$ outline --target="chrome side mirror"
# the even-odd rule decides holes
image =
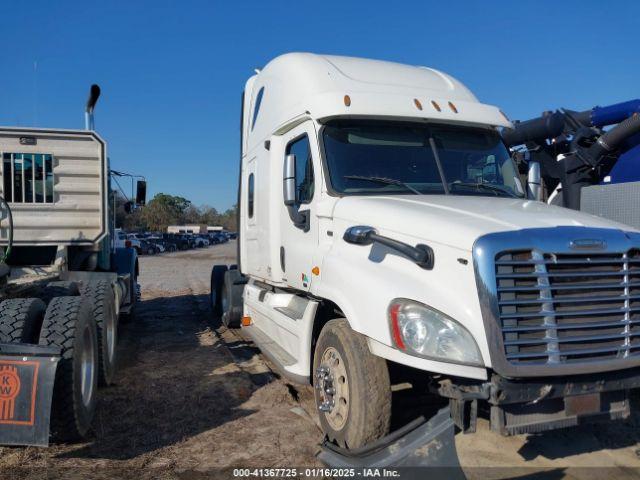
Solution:
[[[295,174],[296,170],[296,158],[294,154],[285,155],[283,173],[283,192],[284,204],[287,206],[294,206],[296,202]]]
[[[527,184],[527,197],[532,200],[541,201],[542,199],[541,171],[539,162],[530,159],[528,163]]]

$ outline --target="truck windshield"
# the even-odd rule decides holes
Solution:
[[[498,133],[493,130],[459,126],[359,120],[343,120],[327,124],[323,130],[324,152],[332,189],[342,195],[375,194],[442,194],[523,197],[524,193],[514,164]]]

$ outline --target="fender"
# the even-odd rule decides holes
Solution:
[[[136,302],[136,291],[135,286],[139,272],[139,268],[137,252],[134,248],[116,248],[112,259],[112,263],[115,267],[116,271],[119,275],[128,275],[130,280],[129,289],[131,306]]]

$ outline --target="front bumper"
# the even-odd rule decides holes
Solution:
[[[627,417],[630,412],[628,391],[640,387],[640,368],[635,368],[611,372],[561,377],[543,377],[531,379],[509,379],[495,373],[491,374],[488,381],[482,382],[458,378],[443,378],[438,382],[437,393],[450,399],[452,417],[459,428],[466,432],[474,432],[478,408],[478,401],[486,401],[490,408],[490,417],[491,429],[505,435],[531,433],[578,425],[586,418],[612,420]]]

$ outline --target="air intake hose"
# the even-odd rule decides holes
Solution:
[[[530,141],[540,141],[549,138],[554,138],[562,134],[564,128],[565,118],[563,113],[555,112],[551,114],[525,121],[516,123],[513,129],[507,129],[503,130],[502,135],[505,144],[509,147],[520,145]]]
[[[640,115],[635,114],[613,128],[601,136],[589,149],[589,155],[593,160],[597,164],[602,156],[617,149],[626,139],[636,134],[640,133]]]

